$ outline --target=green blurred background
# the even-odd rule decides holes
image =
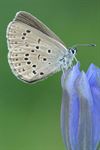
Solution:
[[[60,36],[62,40],[66,43],[67,47],[71,46],[78,43],[94,43],[98,45],[95,47],[80,47],[77,56],[78,59],[81,63],[81,68],[85,70],[87,69],[90,63],[94,63],[100,67],[100,0],[7,0],[1,0],[0,3],[0,150],[63,150],[65,149],[64,145],[62,141],[60,127],[60,112],[62,92],[61,86],[60,82],[61,72],[56,74],[48,79],[43,81],[36,84],[30,85],[23,83],[16,78],[11,72],[10,68],[7,61],[7,55],[8,51],[6,41],[6,28],[8,24],[13,18],[16,12],[22,10],[30,12],[41,20],[53,30],[56,34]]]

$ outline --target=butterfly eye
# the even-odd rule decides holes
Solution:
[[[71,49],[73,50],[71,50],[73,54],[75,54],[75,50]]]
[[[77,48],[71,48],[70,51],[73,55],[75,55],[77,50],[75,49]]]

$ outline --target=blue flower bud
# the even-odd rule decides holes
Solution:
[[[96,65],[91,64],[86,74],[83,70],[81,73],[79,66],[80,67],[79,63],[77,63],[74,67],[66,71],[62,76],[61,81],[63,92],[62,100],[61,113],[61,127],[63,140],[65,144],[67,150],[96,150],[97,146],[100,141],[100,69],[95,66]]]

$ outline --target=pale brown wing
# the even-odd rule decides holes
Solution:
[[[8,58],[9,64],[11,68],[13,73],[20,79],[30,83],[31,82],[39,81],[39,80],[43,79],[52,74],[60,70],[60,65],[61,65],[59,61],[64,55],[67,51],[67,49],[60,43],[54,39],[48,36],[42,32],[26,24],[19,21],[14,21],[10,23],[7,30],[7,35],[8,47],[9,51]]]
[[[17,13],[14,20],[17,21],[19,21],[28,25],[42,32],[52,38],[58,41],[64,45],[63,41],[52,31],[43,23],[35,17],[29,13],[28,13],[24,11],[21,11]]]

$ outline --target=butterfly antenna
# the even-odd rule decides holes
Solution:
[[[96,44],[77,44],[68,49],[71,50],[72,54],[73,52],[73,57],[76,62],[78,62],[78,61],[75,56],[75,54],[77,51],[77,47],[84,46],[90,46],[88,47],[93,46],[93,47],[96,46]]]
[[[91,47],[92,46],[93,47],[97,45],[95,44],[77,44],[71,47],[72,48],[76,48],[82,46],[87,46]]]

